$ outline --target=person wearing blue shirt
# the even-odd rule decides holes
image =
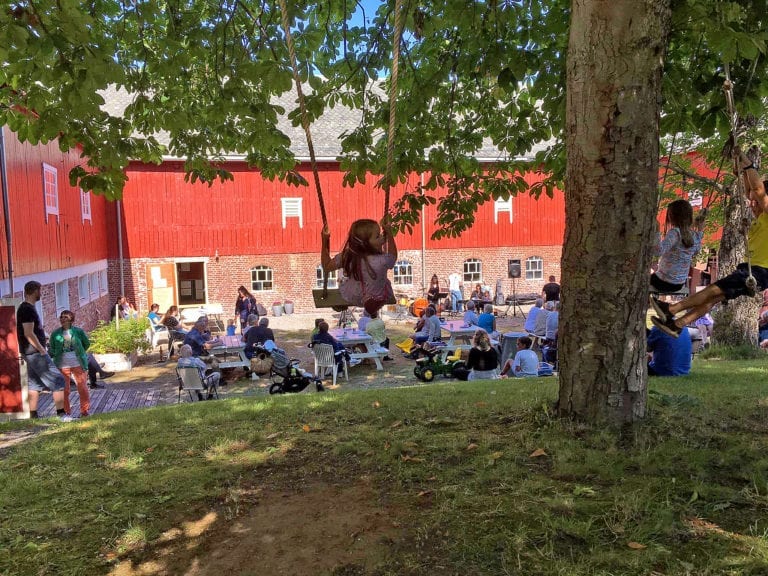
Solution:
[[[478,327],[483,329],[490,335],[494,335],[496,332],[496,319],[493,313],[493,306],[490,304],[485,304],[483,313],[479,315],[477,323]]]
[[[157,331],[165,328],[159,323],[162,317],[159,313],[159,304],[153,303],[150,308],[150,312],[147,315],[154,330]]]
[[[554,301],[553,305],[553,309],[547,317],[546,322],[545,339],[549,342],[554,342],[557,340],[557,336],[559,320],[559,301]]]
[[[477,325],[478,321],[478,316],[475,310],[475,302],[471,300],[466,303],[466,311],[463,318],[465,326],[473,326]]]
[[[683,327],[678,338],[674,338],[654,326],[649,333],[647,339],[647,348],[650,358],[648,365],[649,376],[680,376],[690,373],[692,353],[691,339],[687,327]]]
[[[544,302],[542,298],[537,298],[533,307],[529,310],[524,327],[525,331],[532,335],[535,331],[536,325],[536,319],[539,314],[543,308]]]

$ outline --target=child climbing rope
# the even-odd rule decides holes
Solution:
[[[750,279],[754,279],[760,292],[768,287],[768,197],[765,192],[768,181],[762,181],[752,161],[738,147],[734,147],[734,154],[739,172],[743,175],[745,183],[745,191],[755,218],[749,230],[747,241],[749,262],[738,264],[736,271],[708,286],[703,290],[676,303],[666,303],[651,296],[651,303],[657,316],[652,317],[653,324],[671,336],[676,337],[680,335],[682,328],[708,313],[716,303],[744,296],[754,296],[756,287],[750,285]],[[686,312],[680,318],[674,318],[679,312]]]
[[[347,240],[341,252],[334,257],[330,258],[330,231],[326,225],[322,231],[321,263],[326,272],[342,268],[346,279],[339,288],[342,297],[351,305],[362,306],[378,312],[388,301],[394,301],[394,293],[386,271],[393,268],[397,259],[397,248],[391,231],[386,227],[382,230],[378,223],[370,219],[361,219],[352,223]]]
[[[692,259],[700,251],[702,242],[704,219],[703,209],[694,223],[692,205],[686,200],[679,199],[672,202],[667,208],[666,225],[667,231],[659,247],[659,262],[656,270],[651,276],[650,283],[652,288],[659,292],[675,292],[681,289],[687,281]]]

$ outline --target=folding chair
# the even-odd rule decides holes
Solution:
[[[179,404],[181,394],[183,390],[188,391],[191,401],[196,400],[192,393],[201,394],[206,391],[206,383],[208,387],[207,394],[213,394],[217,400],[219,397],[217,387],[214,379],[204,376],[202,370],[195,366],[177,366],[176,371],[179,387],[179,392],[177,402]]]
[[[324,378],[328,369],[332,369],[333,385],[336,384],[338,369],[338,364],[335,355],[333,346],[329,344],[315,344],[312,348],[312,352],[314,359],[314,377]],[[345,378],[348,382],[348,366],[346,358],[342,359]]]

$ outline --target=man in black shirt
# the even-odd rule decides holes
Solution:
[[[544,298],[545,303],[552,301],[559,301],[560,297],[560,285],[556,283],[556,279],[554,275],[550,275],[549,278],[549,282],[543,286],[542,294],[542,298]]]
[[[41,283],[34,281],[25,283],[24,292],[25,301],[17,309],[17,334],[19,345],[19,350],[27,365],[28,383],[28,396],[31,418],[38,418],[37,410],[39,393],[46,390],[51,390],[58,417],[63,421],[68,422],[73,419],[66,415],[63,407],[65,383],[64,377],[52,361],[45,347],[46,337],[34,304],[41,299]]]

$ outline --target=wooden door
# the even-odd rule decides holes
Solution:
[[[158,264],[147,264],[146,269],[148,302],[148,306],[156,302],[159,305],[161,314],[165,312],[170,306],[177,303],[176,292],[176,267],[174,263],[162,263]]]

